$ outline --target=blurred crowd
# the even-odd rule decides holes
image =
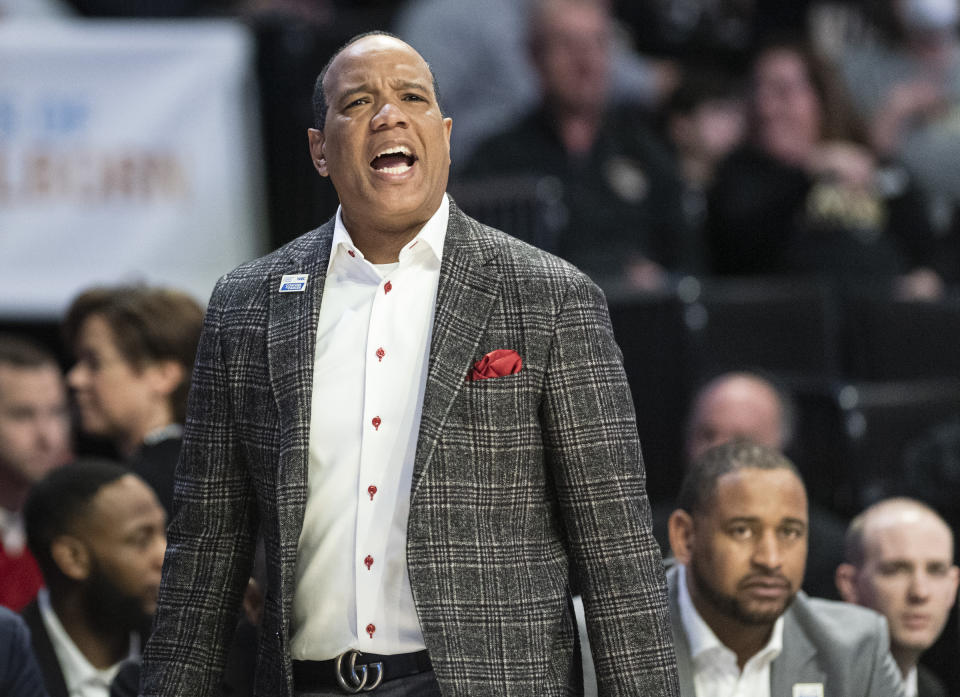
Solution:
[[[817,278],[842,297],[864,292],[929,304],[960,299],[960,3],[956,0],[861,0],[764,3],[754,0],[382,0],[0,0],[0,21],[5,17],[241,17],[257,38],[271,244],[277,246],[322,223],[337,210],[335,192],[313,172],[305,136],[315,75],[335,48],[359,31],[387,27],[420,51],[436,71],[442,108],[453,120],[451,194],[466,212],[573,262],[611,294],[674,292],[690,278]],[[154,606],[190,377],[203,308],[177,290],[140,286],[102,286],[76,296],[58,328],[62,344],[43,346],[27,336],[0,335],[0,604],[22,612],[33,636],[33,651],[49,695],[74,695],[87,682],[115,695],[136,693],[136,658]],[[925,685],[919,696],[960,692],[960,632],[953,607],[957,588],[951,513],[898,499],[855,519],[810,498],[810,544],[803,586],[809,593],[867,605],[887,614],[894,656],[905,678],[921,663]],[[744,437],[778,451],[804,450],[790,391],[772,377],[739,370],[707,380],[688,399],[684,446],[668,458],[681,470],[698,460],[709,447]],[[255,568],[224,690],[245,694],[262,591]],[[865,544],[883,526],[904,528],[903,519],[928,525],[916,539],[943,541],[921,559],[919,542]],[[915,581],[876,592],[866,569],[891,579],[895,563],[916,565]],[[666,557],[672,553],[667,527],[676,506],[671,497],[653,501],[655,526]],[[904,606],[932,618],[922,632],[897,624]],[[929,560],[951,573],[925,575]],[[869,555],[890,554],[886,568]]]
[[[332,187],[316,178],[302,149],[303,129],[310,123],[309,94],[317,66],[350,35],[373,27],[390,29],[417,48],[435,68],[445,112],[452,117],[453,191],[462,208],[569,259],[607,287],[647,290],[669,287],[688,274],[715,276],[803,275],[885,290],[899,297],[933,299],[955,295],[960,273],[957,201],[960,196],[960,132],[955,111],[960,95],[960,44],[955,0],[804,0],[775,10],[775,3],[682,0],[565,2],[433,0],[343,2],[335,0],[135,0],[46,0],[42,3],[2,0],[0,15],[149,18],[240,17],[256,34],[272,243],[285,242],[333,215],[337,203]],[[510,201],[533,206],[522,222],[504,219],[502,206]],[[587,215],[595,220],[594,230],[583,230]]]

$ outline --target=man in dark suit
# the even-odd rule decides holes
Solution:
[[[30,643],[30,632],[21,617],[4,607],[0,607],[0,694],[16,697],[47,697],[44,687],[42,676]]]
[[[108,697],[112,684],[126,661],[139,659],[139,644],[154,612],[165,543],[166,516],[154,492],[141,478],[109,460],[84,460],[55,470],[32,488],[25,509],[28,543],[44,575],[46,586],[22,613],[31,632],[32,643],[49,697],[66,697],[76,695]]]
[[[70,460],[70,424],[67,394],[60,368],[54,355],[40,345],[25,337],[0,332],[0,605],[18,612],[32,601],[43,584],[42,573],[26,546],[22,509],[31,486],[49,472]]]
[[[822,697],[833,694],[848,697],[902,697],[904,686],[889,651],[886,623],[878,613],[840,602],[808,598],[800,589],[806,558],[808,520],[806,490],[793,463],[777,451],[749,441],[739,440],[711,448],[688,469],[669,527],[671,546],[679,564],[668,572],[669,597],[682,696],[689,697],[742,694],[754,697]]]
[[[921,655],[932,646],[942,632],[956,601],[960,570],[953,562],[954,539],[949,526],[935,511],[922,502],[907,498],[892,498],[875,503],[855,518],[848,528],[845,550],[845,562],[837,567],[836,583],[844,600],[871,608],[885,615],[889,626],[891,650],[907,686],[907,697],[947,697],[947,690],[934,673],[918,663]]]
[[[379,32],[357,37],[336,53],[318,79],[309,149],[319,174],[330,177],[342,204],[334,220],[220,279],[209,304],[194,375],[157,618],[144,661],[143,694],[185,697],[213,694],[251,563],[257,529],[264,534],[268,574],[255,691],[258,695],[330,695],[371,690],[380,695],[569,695],[583,690],[570,586],[575,581],[583,597],[601,695],[677,695],[660,556],[652,536],[631,398],[601,292],[574,267],[467,218],[446,195],[451,122],[440,111],[430,69],[411,46]]]

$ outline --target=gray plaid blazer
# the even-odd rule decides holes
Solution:
[[[423,634],[444,696],[581,695],[582,684],[570,584],[583,595],[601,696],[679,696],[663,569],[654,538],[631,397],[601,291],[571,265],[469,219],[452,203],[441,269],[426,389],[412,485],[407,547],[409,575]],[[145,695],[214,695],[261,528],[265,541],[269,582],[258,652],[256,695],[292,695],[289,643],[297,548],[305,506],[312,371],[316,327],[334,226],[332,220],[263,258],[243,265],[220,280],[211,296],[195,368],[155,629],[146,650],[142,688]],[[484,354],[499,348],[515,349],[524,359],[521,373],[466,383],[467,372]],[[278,294],[282,274],[309,273],[308,292]]]

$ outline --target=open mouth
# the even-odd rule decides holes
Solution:
[[[380,153],[370,162],[370,166],[378,171],[389,174],[401,174],[411,169],[417,160],[417,157],[405,146],[396,146],[385,150]]]

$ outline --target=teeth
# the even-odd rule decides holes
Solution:
[[[398,166],[382,168],[378,171],[390,174],[400,174],[405,172],[411,169],[410,165],[403,165]]]
[[[401,154],[409,156],[412,154],[408,147],[402,145],[396,146],[386,150],[379,152],[376,157],[393,154]]]

